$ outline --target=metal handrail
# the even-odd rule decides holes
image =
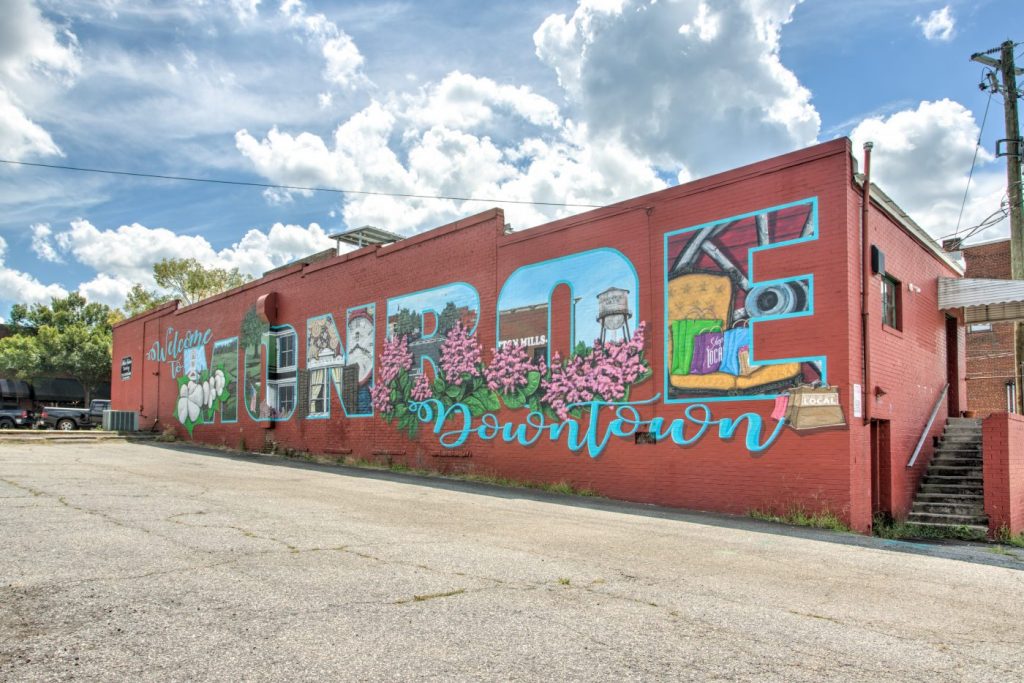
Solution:
[[[939,395],[915,448],[907,464],[906,468],[912,468],[914,465],[924,444],[940,408],[949,386],[948,381],[940,391]]]

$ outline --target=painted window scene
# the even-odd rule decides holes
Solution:
[[[437,367],[440,362],[440,351],[444,341],[453,328],[458,326],[467,331],[475,331],[479,318],[479,298],[475,289],[464,283],[454,283],[440,287],[389,300],[388,307],[387,336],[391,338],[405,337],[417,369],[426,361]]]
[[[498,302],[498,347],[514,344],[524,346],[531,357],[551,363],[551,352],[549,347],[551,298],[556,286],[568,286],[571,294],[570,329],[572,355],[582,355],[593,349],[595,341],[629,340],[637,325],[636,314],[638,305],[639,287],[634,267],[620,252],[610,249],[597,249],[520,268],[509,277],[501,291]]]
[[[796,385],[822,380],[822,369],[817,361],[759,361],[753,342],[752,322],[813,314],[813,279],[809,276],[761,282],[752,279],[751,264],[754,251],[773,248],[792,241],[817,238],[816,203],[809,201],[674,232],[666,235],[666,388],[669,399],[684,400],[688,398],[769,396]]]
[[[375,306],[370,305],[349,309],[345,318],[346,342],[344,346],[334,317],[330,313],[307,320],[306,371],[308,375],[308,389],[306,413],[309,417],[328,417],[331,413],[332,392],[337,396],[346,415],[372,415],[371,395],[374,370],[375,326]]]
[[[272,328],[268,335],[267,374],[267,389],[265,401],[266,408],[261,416],[273,419],[287,419],[296,407],[297,391],[297,334],[291,326],[284,326],[280,328]]]

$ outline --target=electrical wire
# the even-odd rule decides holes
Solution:
[[[958,239],[965,241],[982,230],[993,227],[1007,218],[1009,214],[1008,205],[1008,200],[1004,194],[1004,199],[1000,204],[1000,208],[993,212],[979,223],[971,228],[966,229],[965,234]],[[937,243],[950,237],[955,237],[955,232],[937,238]]]
[[[958,218],[956,229],[952,237],[956,237],[960,231],[961,222],[976,164],[976,162],[980,148],[983,134],[993,94],[990,89],[982,122],[977,140],[967,183]]]
[[[234,180],[167,175],[139,172],[119,171],[115,170],[0,159],[0,163],[24,166],[132,177],[240,186],[299,191],[324,192],[373,196],[382,196],[411,199],[425,199],[463,201],[576,208],[603,208],[603,205],[486,198],[418,194],[329,188],[312,186],[295,186]]]
[[[999,209],[991,214],[978,224],[967,231],[960,240],[966,240],[972,237],[977,233],[997,225],[1007,218],[1009,214],[1008,206],[1001,206]]]

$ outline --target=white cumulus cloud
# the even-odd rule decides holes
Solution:
[[[8,246],[4,238],[0,236],[0,302],[9,304],[18,303],[30,304],[41,303],[49,303],[51,298],[66,296],[67,292],[64,288],[56,284],[44,284],[32,275],[5,265]]]
[[[53,87],[62,88],[70,84],[81,71],[76,35],[66,29],[60,29],[44,18],[37,7],[29,0],[6,0],[0,7],[0,144],[0,152],[6,158],[21,159],[35,155],[53,155],[61,153],[59,147],[41,124],[34,120],[33,111],[42,110],[44,104],[51,98]]]
[[[277,183],[293,185],[314,184],[350,190],[562,203],[603,204],[666,186],[651,165],[615,138],[594,143],[586,127],[569,122],[559,126],[557,117],[543,114],[545,108],[529,98],[524,108],[508,107],[507,91],[493,83],[471,91],[480,104],[460,119],[452,120],[442,108],[430,114],[422,105],[434,95],[428,94],[408,108],[409,100],[394,99],[388,103],[374,102],[337,127],[330,143],[308,131],[295,135],[272,129],[261,140],[244,130],[236,135],[236,146],[258,172]],[[341,211],[347,226],[368,224],[408,234],[488,208],[488,202],[401,198],[373,195],[349,195]],[[504,205],[507,218],[518,227],[531,226],[573,210],[555,207]],[[508,135],[502,129],[505,124],[528,131],[523,137]],[[490,112],[501,110],[504,123],[496,128]],[[391,144],[395,138],[403,141],[402,154]]]
[[[955,231],[979,132],[978,125],[971,112],[958,102],[944,99],[922,102],[914,109],[903,110],[886,117],[872,117],[859,124],[850,135],[858,151],[868,139],[875,144],[872,154],[872,179],[934,237],[939,238]],[[991,153],[981,147],[961,227],[972,227],[998,209],[1005,191],[1005,176],[998,168]],[[990,238],[1006,232],[1004,225],[976,236]]]
[[[549,15],[534,35],[537,56],[555,71],[565,99],[559,104],[528,87],[456,71],[409,92],[394,92],[381,96],[337,126],[331,139],[312,132],[274,127],[263,133],[238,130],[235,146],[260,174],[278,184],[319,185],[359,191],[601,205],[665,187],[667,179],[690,179],[814,143],[820,124],[808,92],[779,60],[779,32],[792,16],[794,0],[743,0],[733,3],[713,3],[702,0],[650,3],[633,0],[582,0],[573,15]],[[367,223],[409,234],[485,208],[487,203],[349,195],[341,210],[350,227]],[[528,227],[581,209],[503,204],[508,218],[516,227]],[[308,14],[300,2],[290,0],[281,11],[310,36],[326,35],[337,29],[324,16]],[[267,201],[281,202],[277,192]]]
[[[649,3],[632,0],[595,2],[583,0],[572,15],[549,15],[534,35],[537,56],[553,68],[566,92],[570,114],[588,125],[595,140],[617,135],[629,147],[653,160],[660,167],[676,171],[683,166],[696,175],[705,175],[811,144],[816,140],[821,120],[810,101],[812,95],[779,60],[780,29],[792,19],[795,0],[743,0],[713,4],[701,0]]]
[[[302,0],[286,0],[281,4],[280,13],[290,25],[302,31],[320,50],[325,62],[323,74],[325,80],[341,88],[353,88],[369,82],[362,70],[365,59],[350,36],[322,13],[309,14]]]
[[[208,267],[237,268],[242,272],[257,277],[266,271],[299,258],[335,246],[318,224],[312,222],[308,227],[275,223],[268,230],[250,229],[238,242],[217,250],[204,237],[178,234],[166,228],[152,228],[136,223],[115,228],[99,228],[86,219],[76,219],[68,228],[52,236],[56,256],[73,260],[96,271],[96,276],[80,285],[78,290],[87,298],[120,307],[132,284],[138,282],[149,288],[156,286],[151,273],[153,264],[167,258],[194,258]]]
[[[526,87],[500,84],[490,79],[455,71],[445,76],[440,82],[429,84],[421,89],[417,94],[404,96],[401,108],[410,122],[422,128],[438,125],[451,128],[468,130],[493,123],[502,116],[515,117],[535,126],[556,127],[562,123],[558,105]]]
[[[122,306],[126,295],[133,285],[132,281],[120,276],[111,276],[101,272],[94,278],[79,285],[78,292],[88,300],[92,302],[102,303],[115,308]]]
[[[942,41],[948,41],[952,39],[955,29],[955,19],[949,5],[940,9],[932,11],[925,19],[919,16],[915,18],[914,24],[920,27],[924,36],[927,40]]]
[[[49,224],[45,223],[39,223],[31,226],[30,228],[32,235],[32,249],[36,253],[37,257],[45,261],[59,263],[63,260],[57,252],[52,242],[52,230]]]
[[[244,24],[255,20],[258,15],[260,0],[230,0],[229,3],[231,8],[239,21]]]

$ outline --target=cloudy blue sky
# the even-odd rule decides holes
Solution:
[[[988,95],[977,88],[983,70],[967,57],[1009,39],[1024,40],[1024,3],[1019,0],[581,0],[526,0],[514,3],[428,2],[318,2],[314,0],[152,1],[0,0],[0,159],[156,173],[389,192],[467,196],[600,205],[843,135],[876,141],[875,178],[935,237],[954,231]],[[211,265],[238,267],[252,275],[328,245],[326,233],[370,223],[409,235],[494,204],[280,191],[95,175],[0,164],[0,318],[14,301],[36,302],[77,289],[93,300],[119,305],[132,281],[150,284],[151,263],[168,256],[193,256]],[[991,155],[995,139],[1002,136],[1002,99],[994,96],[963,222],[970,227],[998,209],[1005,193],[1005,167]],[[507,204],[507,217],[519,230],[580,209]],[[985,240],[1007,234],[1006,221],[975,237]]]

